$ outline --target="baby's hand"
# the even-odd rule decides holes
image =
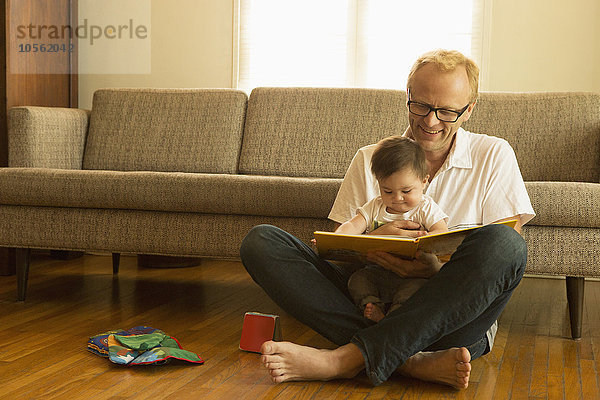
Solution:
[[[384,235],[394,235],[412,237],[417,237],[422,236],[428,233],[424,230],[420,230],[421,226],[417,223],[413,221],[407,220],[398,220],[387,223],[382,226],[371,232],[371,234]]]
[[[310,241],[312,250],[317,254],[318,254],[318,250],[316,244],[316,239],[312,238],[314,239],[310,239],[312,240]]]

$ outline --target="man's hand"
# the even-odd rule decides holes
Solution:
[[[413,221],[407,220],[397,220],[385,224],[371,232],[369,234],[380,235],[394,235],[412,237],[419,237],[427,234],[427,231],[419,230],[421,228],[420,224]]]
[[[378,252],[368,253],[367,260],[377,264],[391,271],[404,278],[431,278],[440,270],[443,265],[434,254],[417,251],[415,259],[411,260],[404,259],[385,252]]]

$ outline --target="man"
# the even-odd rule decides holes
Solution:
[[[275,381],[351,378],[364,369],[374,385],[382,383],[395,371],[408,376],[464,388],[468,385],[472,359],[491,351],[497,319],[521,279],[526,263],[526,245],[518,232],[534,215],[512,148],[502,139],[466,132],[460,126],[470,118],[476,104],[478,89],[478,67],[459,52],[437,51],[423,55],[413,66],[407,82],[409,125],[404,135],[412,138],[425,150],[430,178],[426,191],[450,217],[449,226],[464,224],[485,224],[510,219],[517,219],[515,230],[501,225],[486,226],[469,235],[445,265],[431,254],[419,254],[416,260],[407,261],[385,253],[370,253],[369,260],[406,277],[426,277],[430,280],[406,302],[377,323],[364,318],[348,297],[346,285],[352,269],[322,260],[307,246],[296,238],[275,227],[264,225],[253,228],[242,243],[241,258],[248,272],[276,303],[299,320],[340,346],[334,350],[321,350],[286,342],[265,342],[261,359]],[[349,167],[329,217],[335,221],[342,222],[352,217],[356,209],[379,193],[376,181],[369,172],[373,144],[359,150]],[[419,226],[409,221],[398,221],[384,225],[375,233],[420,236]]]

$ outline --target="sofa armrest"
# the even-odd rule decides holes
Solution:
[[[39,107],[28,106],[10,108],[8,115],[8,167],[32,167],[66,169],[81,169],[89,119],[89,111],[71,108]]]

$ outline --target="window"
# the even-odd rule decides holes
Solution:
[[[258,86],[298,86],[363,87],[404,89],[407,75],[414,60],[424,52],[437,48],[456,49],[475,59],[482,68],[483,52],[484,4],[492,0],[433,0],[418,2],[394,0],[307,0],[300,1],[282,0],[239,0],[239,57],[234,77],[238,87],[247,91]]]

